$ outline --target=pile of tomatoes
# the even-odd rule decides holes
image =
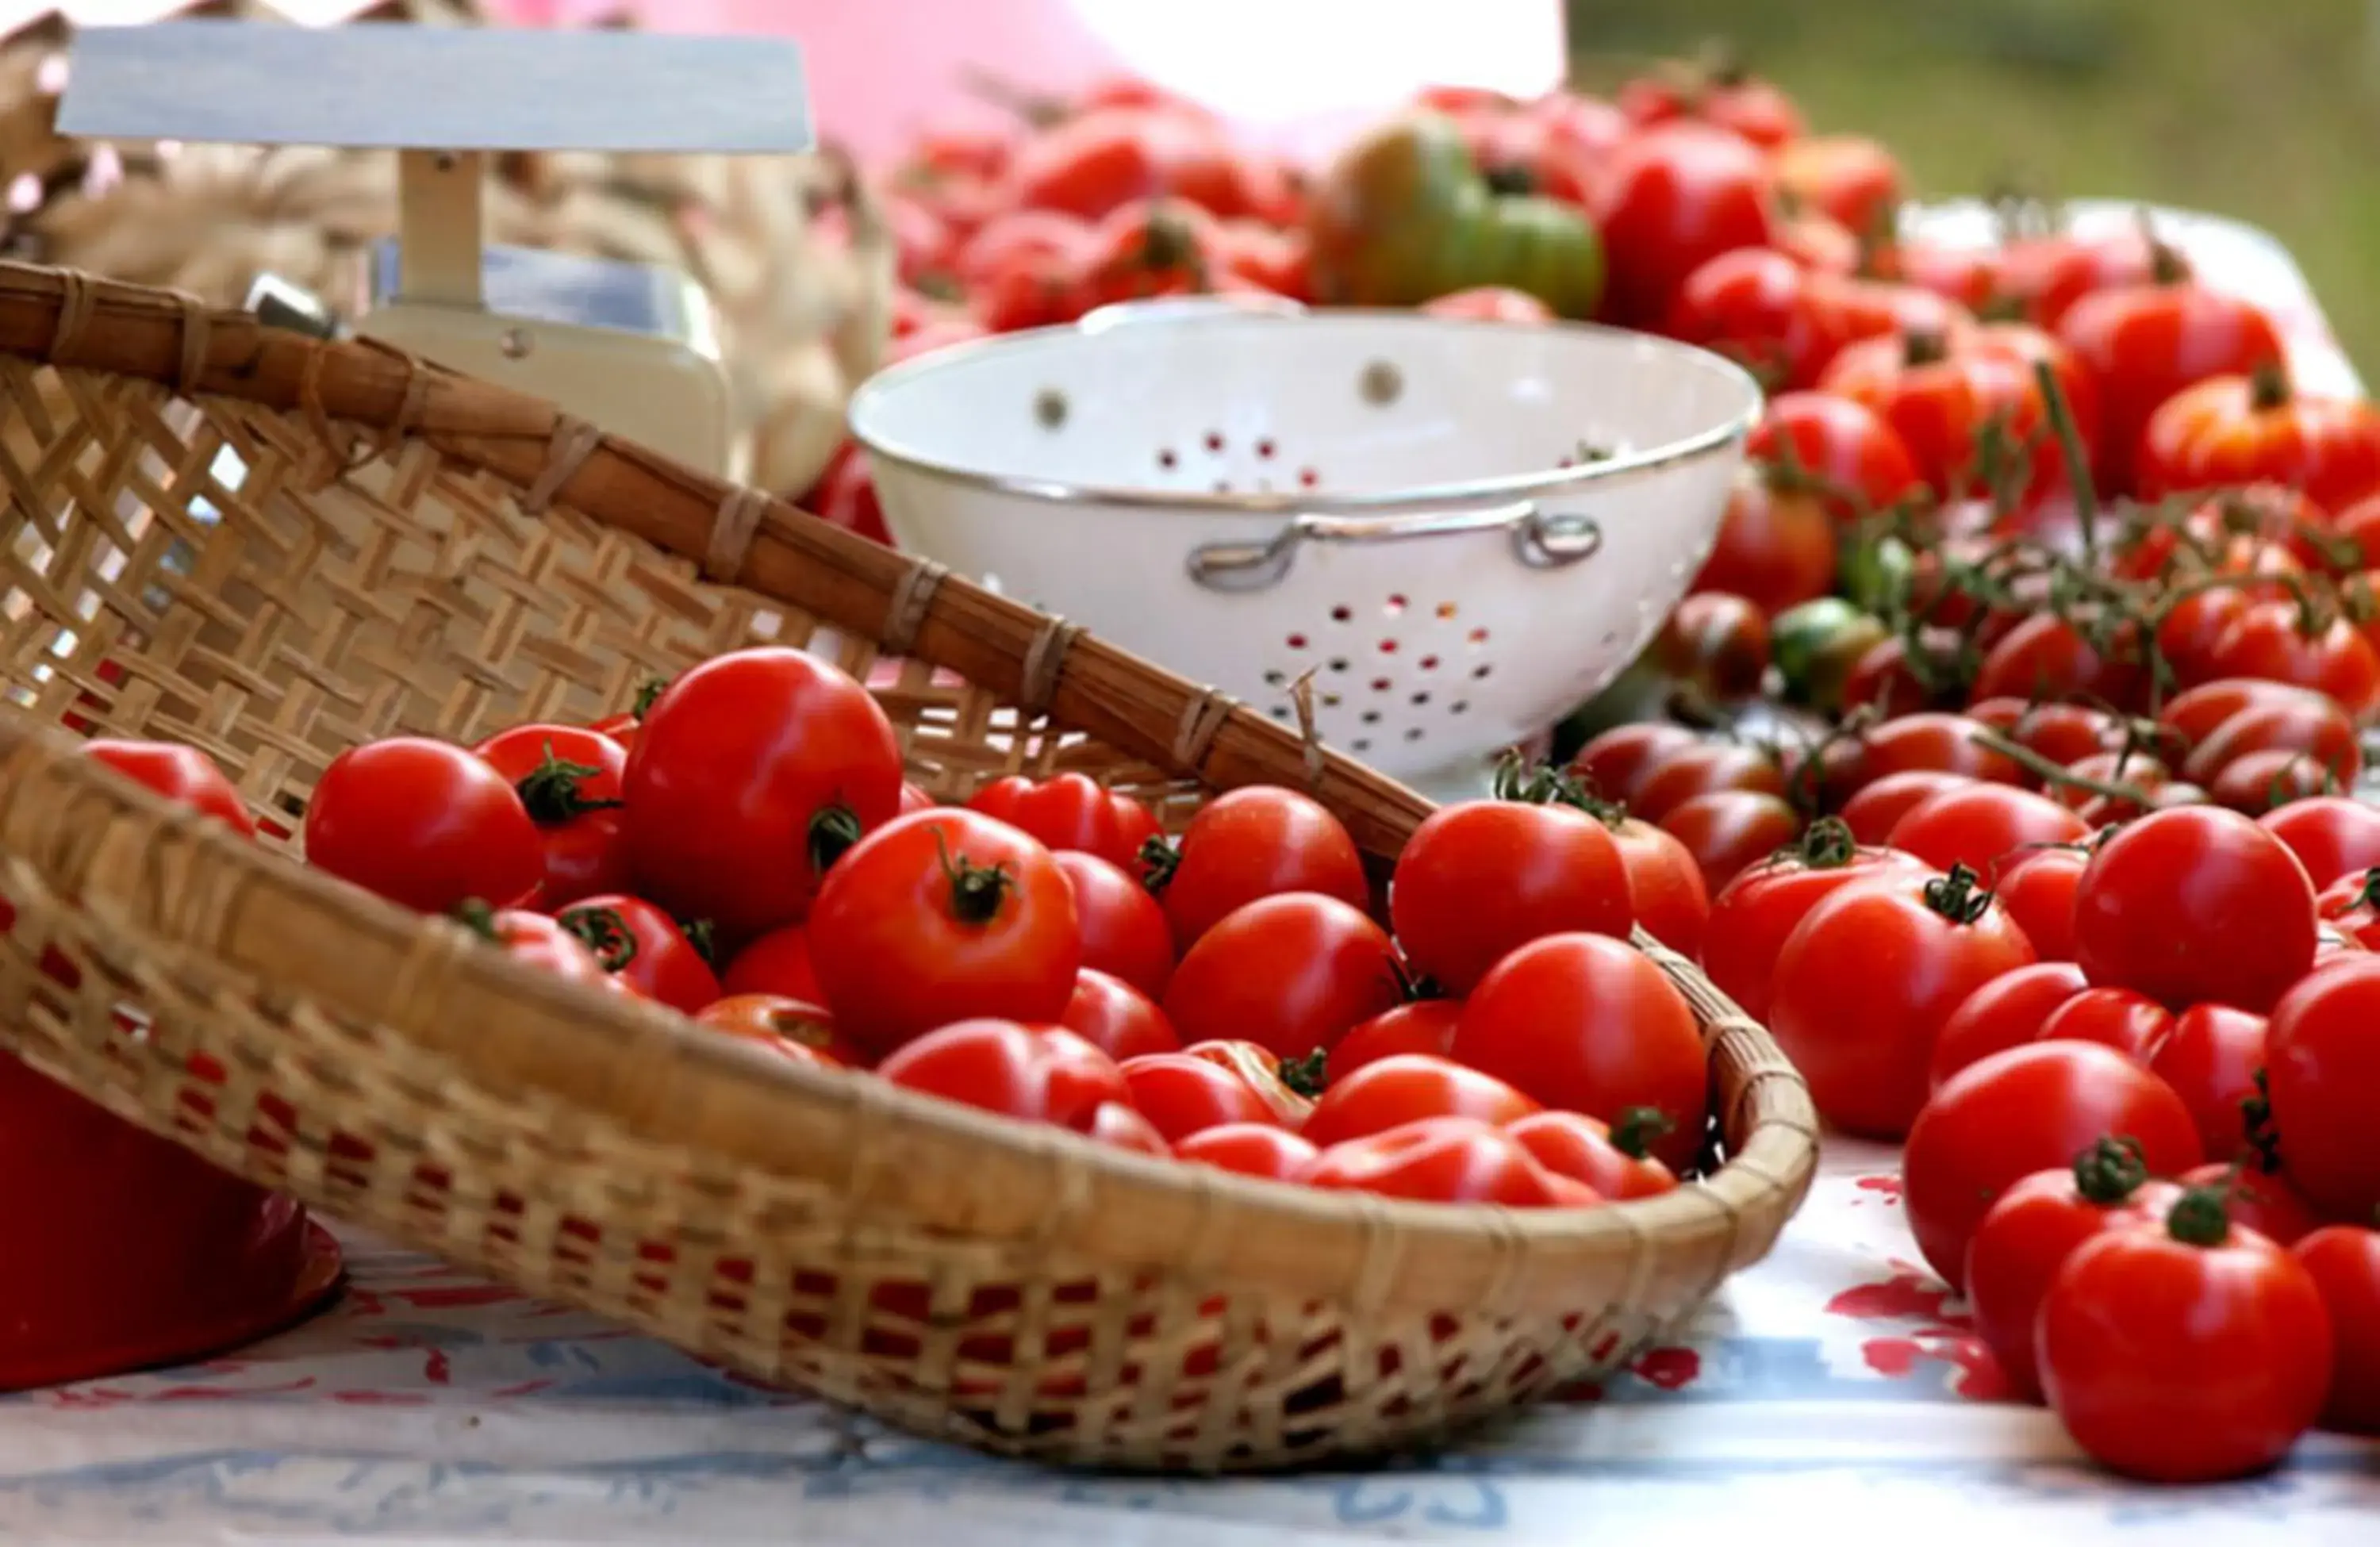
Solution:
[[[1326,809],[1288,788],[1256,786],[1216,797],[1169,838],[1150,809],[1079,774],[996,779],[962,806],[935,806],[905,781],[892,725],[860,683],[808,653],[765,647],[713,658],[657,688],[641,710],[593,725],[525,724],[470,747],[406,736],[354,746],[329,763],[302,817],[308,863],[410,908],[461,920],[496,949],[570,980],[669,1006],[705,1027],[820,1067],[868,1070],[895,1084],[1140,1152],[1271,1179],[1429,1201],[1577,1208],[1665,1191],[1706,1156],[1705,1048],[1691,1006],[1629,932],[1700,893],[1689,859],[1657,833],[1581,808],[1561,778],[1435,813],[1418,828],[1379,897],[1352,837]],[[91,741],[89,755],[252,834],[237,797],[204,753],[173,745]]]

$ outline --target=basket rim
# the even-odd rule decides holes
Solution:
[[[1733,361],[1695,346],[1603,324],[1575,322],[1516,324],[1486,319],[1433,316],[1383,309],[1336,308],[1296,315],[1253,312],[1246,315],[1184,314],[1141,319],[1094,334],[1066,323],[954,343],[877,372],[856,389],[845,414],[850,434],[871,457],[935,481],[1055,505],[1102,505],[1146,515],[1350,515],[1418,518],[1450,506],[1572,493],[1701,460],[1743,440],[1758,422],[1764,398],[1755,380]],[[1230,493],[1083,482],[990,470],[929,455],[868,428],[868,415],[892,395],[926,378],[998,355],[1024,355],[1077,339],[1184,328],[1298,328],[1358,323],[1402,331],[1500,333],[1524,325],[1536,334],[1623,340],[1690,360],[1742,388],[1745,403],[1737,412],[1706,428],[1621,456],[1580,464],[1441,483],[1368,491],[1290,491]]]
[[[1637,938],[1695,1004],[1711,1067],[1733,1096],[1722,1116],[1732,1155],[1718,1172],[1653,1199],[1572,1212],[1425,1204],[1286,1187],[1125,1151],[901,1090],[875,1077],[809,1069],[698,1029],[668,1010],[583,988],[487,949],[460,926],[415,914],[254,844],[76,753],[79,737],[13,710],[0,717],[0,847],[81,904],[443,1056],[464,1077],[540,1092],[686,1156],[808,1179],[844,1177],[852,1200],[894,1210],[928,1227],[1138,1271],[1232,1282],[1377,1312],[1463,1307],[1513,1314],[1577,1309],[1581,1280],[1625,1261],[1633,1282],[1664,1246],[1710,1248],[1718,1280],[1764,1254],[1815,1173],[1817,1122],[1806,1088],[1767,1035],[1673,951]],[[365,344],[332,344],[267,329],[245,313],[212,313],[189,298],[18,265],[0,265],[0,350],[63,367],[112,373],[406,436],[665,549],[699,559],[711,515],[751,493],[564,418],[551,405]],[[1416,795],[1242,710],[1187,754],[1142,722],[1180,701],[1204,712],[1218,698],[1086,637],[1075,648],[1090,663],[1112,660],[1124,683],[1059,681],[1046,707],[1051,718],[1212,787],[1262,782],[1302,785],[1330,805],[1369,800],[1368,847],[1380,854],[1431,808]],[[771,499],[753,550],[727,579],[881,639],[899,610],[881,598],[925,566]],[[1016,701],[1026,648],[1059,621],[953,579],[940,589],[907,652]]]

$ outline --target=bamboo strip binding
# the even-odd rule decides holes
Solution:
[[[0,266],[0,468],[13,516],[0,588],[12,712],[0,717],[0,887],[20,910],[0,968],[0,1041],[117,1112],[316,1207],[635,1325],[762,1378],[796,1383],[923,1432],[1055,1460],[1197,1470],[1277,1466],[1411,1443],[1615,1367],[1770,1247],[1813,1175],[1815,1123],[1805,1090],[1769,1041],[1679,956],[1652,946],[1706,1028],[1729,1163],[1667,1198],[1570,1214],[1435,1208],[1273,1187],[1131,1155],[779,1060],[647,1007],[577,991],[170,809],[73,755],[62,721],[110,734],[175,737],[213,751],[260,813],[288,827],[327,758],[357,738],[404,730],[467,738],[531,714],[589,717],[625,702],[639,677],[760,639],[812,643],[880,684],[917,780],[945,797],[1002,774],[1077,767],[1184,815],[1202,791],[1265,781],[1312,788],[1382,862],[1428,809],[1418,797],[1252,713],[1026,606],[611,438],[580,434],[548,406],[361,346],[320,344],[144,289]],[[52,948],[82,969],[71,991],[36,965]],[[113,1010],[139,1004],[154,1024],[137,1040]],[[702,581],[703,563],[725,564],[745,590]],[[194,1053],[227,1071],[219,1082],[190,1074]]]

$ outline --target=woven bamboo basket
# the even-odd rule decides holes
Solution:
[[[466,739],[522,718],[589,717],[626,701],[643,678],[755,640],[806,641],[878,684],[918,782],[947,797],[1006,772],[1079,768],[1185,816],[1204,791],[1268,781],[1312,790],[1384,861],[1428,809],[1418,797],[1222,698],[970,583],[569,421],[547,406],[362,344],[323,345],[176,297],[46,270],[0,266],[0,465],[10,504],[1,603],[9,699],[0,716],[0,886],[20,915],[0,955],[0,1043],[119,1114],[323,1212],[639,1328],[752,1376],[804,1387],[929,1435],[1068,1462],[1188,1470],[1276,1467],[1414,1444],[1621,1365],[1770,1248],[1813,1175],[1815,1119],[1804,1088],[1770,1041],[1679,956],[1653,948],[1706,1028],[1725,1165],[1661,1199],[1573,1212],[1429,1206],[1299,1189],[1133,1155],[900,1091],[871,1077],[814,1072],[647,1006],[573,987],[166,806],[73,751],[73,730],[185,740],[214,754],[263,819],[287,831],[326,761],[355,740],[406,731]],[[81,968],[75,989],[39,965],[53,949]]]

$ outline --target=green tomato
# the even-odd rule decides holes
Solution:
[[[1825,597],[1803,603],[1778,615],[1771,623],[1771,657],[1782,677],[1788,700],[1829,712],[1840,708],[1846,680],[1863,653],[1889,635],[1883,622],[1843,598]]]

